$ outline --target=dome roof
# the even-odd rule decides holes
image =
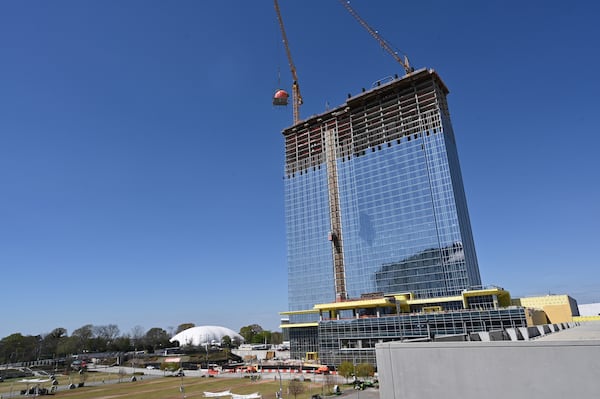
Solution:
[[[181,346],[198,346],[207,344],[216,344],[220,345],[221,341],[224,336],[229,336],[232,340],[236,338],[241,342],[245,341],[239,334],[229,328],[218,326],[196,326],[180,332],[171,338],[170,342],[178,341]]]

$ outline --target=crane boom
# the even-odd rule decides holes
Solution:
[[[298,78],[296,68],[294,63],[292,57],[280,9],[278,1],[274,0],[274,5],[277,16],[288,61],[293,80],[292,91],[293,122],[296,124],[298,123],[300,118],[299,113],[300,106],[304,103],[300,92],[300,88],[298,82]]]
[[[396,51],[392,47],[379,33],[366,23],[354,9],[350,6],[349,1],[343,0],[338,0],[358,22],[368,31],[370,35],[376,39],[379,43],[397,62],[401,64],[404,69],[407,75],[415,70],[411,67],[407,56],[404,54],[404,58],[400,57]]]

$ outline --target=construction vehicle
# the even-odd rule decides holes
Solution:
[[[326,365],[321,365],[315,370],[315,374],[322,374],[326,375],[330,374],[330,370],[328,366]]]
[[[300,118],[299,114],[301,105],[304,103],[301,95],[296,68],[293,61],[281,13],[278,1],[274,0],[274,5],[286,53],[293,80],[292,91],[293,124],[297,124],[299,122]],[[289,93],[282,89],[276,91],[273,100],[273,105],[278,106],[284,106],[288,104]]]
[[[414,71],[414,68],[410,65],[408,57],[405,54],[404,57],[400,57],[397,52],[393,48],[379,33],[364,21],[356,11],[350,6],[350,2],[345,0],[338,0],[347,10],[359,23],[362,26],[368,31],[370,35],[376,39],[382,47],[385,50],[402,66],[406,74],[409,74]]]

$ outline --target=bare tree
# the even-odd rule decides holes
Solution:
[[[334,375],[328,374],[327,375],[323,375],[324,381],[323,380],[324,389],[325,389],[327,393],[331,393],[333,391],[333,387],[335,384],[335,380],[333,376]],[[336,393],[338,392],[333,392]]]
[[[290,380],[288,384],[288,393],[293,395],[295,399],[298,394],[302,394],[305,390],[305,386],[304,385],[301,381],[294,379],[295,380]]]
[[[169,327],[166,327],[167,335],[168,333],[169,337],[173,337],[176,333],[175,332],[175,327],[171,326],[167,326]]]
[[[113,324],[101,326],[94,326],[93,329],[94,335],[99,338],[103,339],[109,342],[113,340],[119,336],[120,331],[117,325]]]
[[[181,324],[177,327],[176,334],[178,334],[178,333],[193,327],[195,327],[195,324],[193,323],[185,323]]]
[[[131,333],[131,342],[134,347],[138,347],[137,346],[141,347],[143,344],[144,337],[145,335],[145,331],[143,327],[139,325],[137,325],[132,328]]]
[[[126,372],[124,368],[121,368],[118,370],[119,382],[122,382],[123,377],[125,376]]]

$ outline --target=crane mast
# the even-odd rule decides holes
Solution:
[[[345,301],[348,297],[345,279],[345,266],[343,244],[341,214],[336,160],[337,138],[337,132],[334,128],[324,132],[324,149],[327,174],[327,181],[331,229],[328,235],[328,239],[331,243],[333,255],[334,280],[336,301]],[[298,82],[297,72],[292,57],[278,1],[274,0],[274,5],[293,81],[292,90],[293,122],[295,126],[299,121],[299,109],[303,102]],[[348,1],[339,0],[348,11],[379,43],[403,68],[408,75],[415,70],[410,65],[407,55],[401,58],[390,44],[365,22],[351,6]],[[284,90],[280,90],[275,94],[274,105],[287,105],[287,94]]]
[[[274,5],[277,16],[288,61],[293,80],[292,89],[292,98],[293,116],[293,120],[294,124],[298,123],[300,119],[299,111],[303,101],[300,90],[296,68],[294,63],[292,57],[281,13],[278,1],[274,0]]]
[[[358,22],[368,31],[370,35],[376,39],[379,43],[404,69],[406,74],[409,74],[415,70],[411,67],[407,56],[404,54],[404,58],[400,57],[396,51],[392,47],[379,33],[366,23],[354,9],[350,6],[349,1],[343,0],[338,0]]]

